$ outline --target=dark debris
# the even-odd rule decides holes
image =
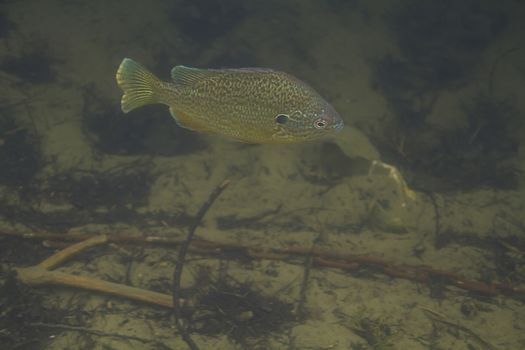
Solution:
[[[207,0],[184,0],[176,5],[170,15],[171,22],[178,27],[181,32],[189,39],[201,45],[206,45],[217,38],[227,34],[245,18],[246,14],[245,6],[244,2],[236,0],[229,0],[217,2],[211,2]]]
[[[5,204],[0,201],[0,218],[10,223],[22,223],[33,231],[62,232],[70,230],[71,228],[78,227],[95,223],[105,225],[120,223],[132,225],[139,228],[158,227],[163,226],[166,222],[172,227],[187,227],[194,219],[183,212],[162,212],[140,213],[132,209],[125,206],[118,206],[108,210],[88,210],[75,208],[60,210],[56,210],[52,212],[43,212],[28,206],[23,207]]]
[[[263,338],[271,333],[281,333],[297,319],[292,311],[293,305],[284,302],[273,296],[264,296],[248,284],[233,284],[221,282],[212,286],[207,293],[200,298],[197,310],[193,316],[193,326],[195,331],[201,334],[212,336],[226,334],[233,340],[245,346],[254,342],[261,342]]]
[[[150,187],[153,180],[151,176],[145,169],[135,168],[123,169],[117,168],[112,171],[104,172],[78,171],[72,171],[57,175],[48,179],[47,184],[44,190],[48,197],[58,202],[66,202],[79,209],[94,210],[98,208],[113,209],[119,207],[125,207],[132,208],[146,204],[148,197]]]
[[[51,321],[56,322],[64,317],[64,311],[57,309],[49,309],[43,306],[43,299],[40,293],[30,287],[26,287],[16,283],[15,278],[14,271],[1,271],[0,276],[0,308],[1,312],[0,323],[0,341],[3,349],[9,349],[30,350],[44,348],[52,334],[56,335],[56,331],[42,330],[31,326],[32,323]]]
[[[501,189],[513,189],[518,185],[518,170],[513,162],[519,147],[519,139],[513,130],[523,127],[522,114],[511,99],[496,99],[492,93],[492,82],[489,80],[489,93],[480,93],[462,106],[468,123],[466,127],[443,131],[435,129],[426,122],[440,94],[445,90],[453,90],[468,84],[477,65],[489,45],[500,36],[507,27],[506,9],[500,3],[482,2],[470,0],[460,2],[448,0],[438,2],[430,0],[407,0],[387,14],[387,24],[400,49],[400,56],[387,55],[373,62],[373,81],[377,89],[384,95],[395,118],[390,126],[385,129],[385,147],[381,151],[385,156],[390,153],[396,163],[405,165],[415,173],[414,177],[425,183],[409,185],[428,190],[466,190],[488,186]],[[515,49],[506,52],[502,57]]]
[[[178,127],[165,106],[146,106],[125,115],[120,110],[117,103],[108,100],[98,95],[93,86],[85,89],[85,100],[82,123],[84,134],[88,136],[97,151],[110,154],[137,155],[143,154],[152,155],[172,156],[189,153],[202,149],[206,146],[197,133]]]
[[[5,11],[0,11],[0,39],[4,38],[8,35],[10,31],[14,30],[16,28],[15,24],[11,21]]]
[[[432,104],[421,104],[418,98],[427,94],[432,94],[441,89],[465,85],[482,54],[489,44],[501,34],[507,25],[507,18],[500,5],[483,6],[477,0],[455,1],[410,0],[405,2],[403,6],[396,6],[386,20],[403,54],[399,57],[386,56],[374,62],[374,83],[387,99],[393,112],[405,127],[421,127],[427,114],[431,111]]]
[[[57,74],[54,67],[59,61],[48,54],[46,49],[42,49],[24,53],[18,56],[10,55],[5,58],[0,65],[0,69],[29,83],[36,84],[54,83],[57,79]]]
[[[500,5],[483,6],[478,0],[461,1],[447,0],[438,2],[430,0],[413,0],[405,2],[404,6],[395,7],[388,20],[390,28],[395,37],[408,64],[417,66],[412,77],[421,79],[423,84],[430,88],[446,87],[467,77],[479,59],[480,55],[497,36],[506,28],[507,19]]]
[[[28,266],[35,265],[39,263],[50,255],[50,249],[45,248],[40,242],[31,241],[21,237],[2,236],[0,239],[0,264],[7,264],[19,266]]]
[[[513,160],[518,155],[520,136],[514,131],[523,129],[523,113],[518,110],[514,102],[509,99],[503,100],[492,97],[482,92],[462,105],[469,124],[466,127],[442,134],[439,138],[439,142],[431,149],[417,148],[411,150],[412,154],[413,167],[417,170],[431,169],[432,175],[440,178],[443,182],[444,189],[460,188],[465,190],[487,186],[502,189],[513,189],[517,187],[520,173]]]
[[[15,118],[7,114],[4,110],[0,115],[0,184],[10,186],[19,189],[20,187],[27,186],[41,167],[40,140],[29,130],[16,122]]]

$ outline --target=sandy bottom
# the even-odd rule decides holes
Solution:
[[[1,40],[0,55],[20,55],[36,50],[56,59],[52,65],[56,80],[32,85],[2,71],[2,100],[25,102],[10,109],[20,123],[40,139],[43,164],[34,181],[45,187],[54,176],[71,172],[148,174],[148,188],[141,198],[127,187],[110,208],[104,204],[89,208],[92,218],[66,228],[64,234],[89,233],[184,236],[191,218],[218,183],[228,178],[232,183],[207,214],[197,233],[198,238],[270,248],[301,246],[376,257],[398,264],[424,265],[460,274],[472,280],[525,284],[525,202],[523,178],[515,189],[503,190],[490,187],[442,192],[419,189],[414,198],[405,198],[398,182],[383,172],[368,174],[368,160],[380,152],[353,126],[364,125],[380,134],[390,113],[384,97],[370,84],[371,59],[396,50],[381,19],[390,3],[380,0],[374,8],[358,1],[345,10],[345,20],[315,2],[297,2],[293,22],[310,34],[282,39],[289,18],[279,12],[263,11],[250,4],[253,20],[241,22],[197,50],[173,23],[178,2],[115,2],[24,1],[3,5],[17,29]],[[234,255],[209,256],[189,255],[181,285],[199,298],[228,285],[234,295],[247,286],[262,304],[230,309],[230,329],[208,330],[219,312],[196,304],[197,325],[193,337],[201,349],[486,349],[513,350],[525,348],[525,296],[477,296],[438,280],[426,284],[389,277],[375,269],[365,267],[353,273],[309,264],[309,259],[258,260]],[[172,139],[153,138],[155,152],[111,154],[96,147],[97,134],[88,132],[83,121],[91,107],[85,93],[90,90],[117,112],[120,95],[113,78],[116,68],[124,55],[138,59],[166,78],[173,64],[203,66],[245,55],[248,51],[260,65],[287,70],[309,82],[331,101],[357,136],[344,140],[286,146],[257,146],[237,144],[215,136],[189,134],[188,143],[201,145],[188,153],[159,154],[158,149],[173,147]],[[55,319],[40,322],[73,325],[104,333],[94,334],[83,330],[51,329],[35,333],[40,349],[183,349],[187,347],[177,334],[170,311],[95,293],[47,286],[37,291],[45,308],[60,311]],[[95,248],[63,265],[59,270],[169,293],[177,250],[171,247],[135,246]],[[435,125],[445,125],[458,114],[457,101],[485,79],[492,60],[519,37],[525,38],[521,25],[514,22],[511,33],[487,49],[485,60],[471,85],[441,94],[429,119]],[[524,52],[513,55],[500,71],[501,93],[523,94],[525,81]],[[29,205],[33,210],[50,214],[82,208],[47,192]],[[129,211],[123,218],[98,223],[96,217],[116,207],[128,209],[138,216],[150,215],[148,223],[135,224]],[[2,185],[5,201],[16,206],[23,202],[16,190]],[[167,111],[155,110],[163,124],[174,128]],[[524,170],[524,144],[512,161]],[[267,321],[257,309],[276,316],[275,321],[256,323],[255,316]],[[2,226],[28,230],[23,222],[13,223],[6,219]],[[299,53],[288,42],[293,39],[304,51]],[[143,340],[119,338],[115,334],[138,337]],[[5,269],[14,267],[10,261],[1,261]],[[318,13],[317,20],[311,20],[312,11]],[[154,215],[173,221],[155,220]],[[300,303],[303,316],[296,315]]]

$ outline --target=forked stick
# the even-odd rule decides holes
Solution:
[[[74,275],[62,272],[50,270],[54,267],[82,251],[94,246],[106,243],[108,239],[106,235],[100,235],[72,245],[54,254],[37,265],[30,267],[16,268],[17,276],[18,281],[24,284],[31,285],[42,285],[46,284],[66,286],[105,293],[151,304],[171,308],[173,307],[172,296],[116,283],[109,282],[89,277]],[[179,303],[184,304],[184,300],[180,300]]]

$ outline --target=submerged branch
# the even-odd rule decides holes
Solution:
[[[483,282],[469,279],[457,273],[437,269],[423,265],[415,265],[397,264],[377,257],[364,255],[356,255],[324,249],[298,246],[291,246],[283,248],[267,248],[245,245],[234,242],[217,242],[199,239],[193,239],[189,247],[189,251],[202,255],[238,254],[244,257],[248,256],[254,259],[281,260],[289,261],[292,256],[311,256],[313,260],[313,265],[319,267],[328,267],[337,268],[349,271],[357,271],[364,268],[374,268],[377,273],[381,273],[394,278],[401,278],[422,283],[428,283],[437,278],[445,284],[452,285],[467,291],[493,296],[503,294],[522,300],[525,296],[525,288],[506,283],[496,282]],[[184,238],[179,238],[156,236],[140,237],[123,234],[107,236],[107,243],[113,243],[138,244],[142,245],[147,243],[165,246],[177,246],[184,242]],[[64,235],[53,233],[25,233],[1,231],[0,234],[56,243],[70,242],[76,240],[85,240],[93,237],[93,235]]]

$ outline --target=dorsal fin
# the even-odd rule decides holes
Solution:
[[[274,70],[266,68],[240,68],[218,69],[205,69],[195,68],[179,65],[174,67],[171,71],[171,76],[175,84],[184,87],[191,86],[200,81],[216,76],[223,74],[230,73],[280,73]]]
[[[191,86],[198,82],[211,77],[221,73],[217,71],[195,68],[179,65],[174,67],[171,71],[171,76],[176,85],[185,86]]]

